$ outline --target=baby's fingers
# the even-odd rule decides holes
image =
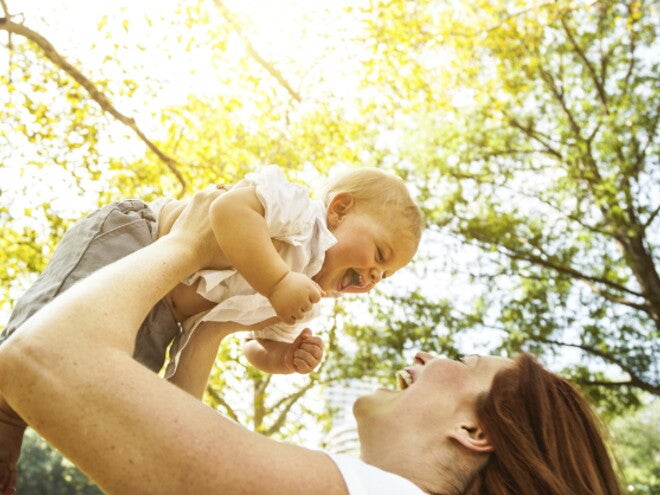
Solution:
[[[294,369],[299,373],[308,373],[314,369],[320,362],[323,356],[323,349],[322,340],[315,336],[306,338],[306,339],[294,353],[293,360]]]
[[[293,360],[293,365],[294,369],[297,373],[304,374],[310,373],[319,363],[319,361],[314,359],[310,359],[310,356],[299,357],[295,354]]]
[[[300,346],[300,350],[302,350],[320,360],[323,355],[323,342],[321,338],[317,336],[312,336],[306,338]]]
[[[310,303],[314,304],[319,302],[326,294],[321,288],[318,284],[314,283],[315,285],[314,290],[310,291],[309,299]]]

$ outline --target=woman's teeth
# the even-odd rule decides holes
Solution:
[[[413,383],[412,377],[409,371],[404,369],[405,370],[400,370],[396,372],[395,377],[396,375],[397,385],[399,390],[403,390]]]

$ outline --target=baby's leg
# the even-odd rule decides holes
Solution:
[[[13,495],[16,490],[17,466],[26,425],[24,421],[11,409],[0,395],[0,493],[3,495]]]

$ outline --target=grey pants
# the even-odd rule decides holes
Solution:
[[[38,310],[74,284],[100,268],[126,256],[153,242],[156,237],[156,219],[147,204],[138,200],[125,200],[110,204],[94,212],[76,223],[66,232],[42,274],[17,302],[6,327],[0,335],[0,344]],[[159,372],[164,363],[167,346],[180,332],[179,325],[174,319],[165,301],[161,300],[153,307],[138,331],[133,356],[136,360],[155,372]],[[132,287],[125,287],[129,292]]]

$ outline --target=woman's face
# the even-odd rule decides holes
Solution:
[[[380,389],[357,400],[354,406],[354,413],[357,420],[364,460],[401,474],[406,474],[404,466],[413,460],[417,463],[426,462],[423,453],[436,450],[439,440],[449,437],[456,429],[469,428],[476,420],[476,405],[478,396],[488,392],[495,374],[506,367],[512,366],[513,361],[499,357],[471,355],[459,361],[438,358],[428,353],[420,352],[415,356],[413,365],[397,373],[401,391]]]

